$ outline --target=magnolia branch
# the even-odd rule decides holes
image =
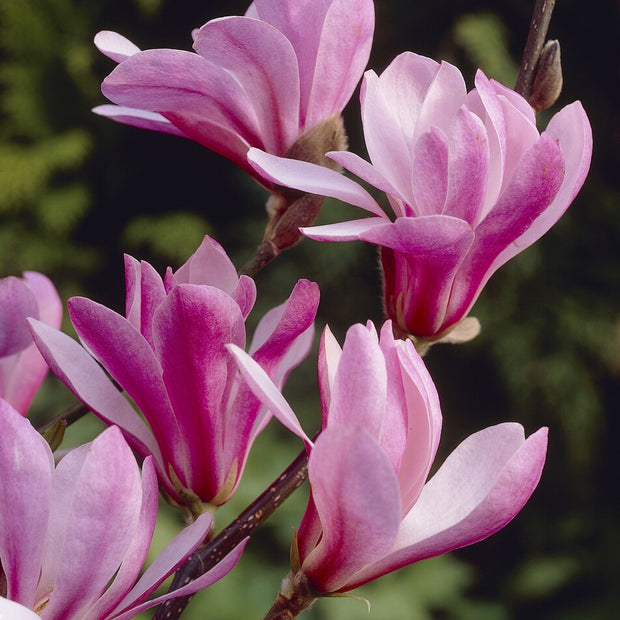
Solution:
[[[307,478],[308,457],[304,449],[274,482],[228,526],[220,534],[203,546],[190,556],[177,572],[169,590],[171,592],[192,581],[212,568],[244,539],[252,534]],[[153,616],[153,620],[173,620],[179,618],[190,600],[191,595],[165,601]]]
[[[518,76],[516,81],[515,90],[529,101],[537,65],[543,48],[555,3],[555,0],[536,0],[531,22]]]

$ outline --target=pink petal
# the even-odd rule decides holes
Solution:
[[[331,394],[333,390],[337,370],[342,353],[342,349],[333,335],[327,324],[323,332],[320,342],[318,358],[318,375],[320,390],[322,418],[322,429],[326,428],[328,414],[331,402]]]
[[[580,102],[575,102],[564,108],[552,118],[544,134],[552,138],[558,143],[564,158],[565,173],[563,183],[553,201],[536,220],[532,226],[520,237],[515,241],[516,253],[536,241],[551,228],[566,210],[581,188],[589,170],[592,154],[592,132],[588,118]],[[502,256],[502,261],[507,260]]]
[[[135,617],[136,614],[143,610],[150,608],[167,600],[181,596],[190,595],[202,589],[209,587],[227,575],[238,562],[242,554],[249,537],[241,542],[227,555],[223,558],[211,569],[193,581],[178,589],[136,606],[118,615],[114,615],[114,620],[128,620]]]
[[[383,432],[389,432],[389,421],[385,419],[388,379],[385,359],[379,345],[376,331],[369,332],[364,325],[356,324],[348,329],[331,394],[330,408],[328,416],[328,429],[331,424],[345,425],[354,424],[364,428],[381,446]]]
[[[161,472],[165,472],[160,451],[151,432],[129,403],[107,377],[99,365],[78,343],[68,336],[40,322],[31,320],[30,324],[35,342],[51,369],[68,388],[93,411],[109,424],[115,424],[122,428],[130,437],[134,448],[142,455],[153,454]]]
[[[348,203],[362,208],[381,217],[386,217],[382,209],[369,193],[356,183],[337,172],[328,168],[307,162],[274,156],[256,149],[250,149],[248,153],[248,160],[251,166],[262,175],[273,183],[290,187],[306,192],[340,199]]]
[[[482,218],[482,209],[487,181],[487,176],[489,168],[489,146],[485,128],[479,117],[469,111],[466,107],[462,106],[452,119],[449,132],[448,172],[447,195],[443,213],[465,220],[475,228]]]
[[[138,604],[142,602],[170,575],[180,566],[183,562],[205,539],[213,522],[213,517],[211,513],[203,513],[190,525],[184,528],[163,550],[146,570],[127,596],[119,603],[120,611],[132,609]]]
[[[140,262],[125,254],[126,304],[126,315],[129,322],[144,336],[151,346],[153,342],[152,329],[153,316],[156,309],[165,297],[165,290],[161,277],[150,264],[144,261]]]
[[[309,579],[313,587],[322,592],[332,592],[342,588],[353,575],[365,565],[381,558],[392,548],[400,521],[400,499],[397,481],[387,457],[368,433],[357,427],[334,425],[323,431],[317,440],[310,456],[309,473],[313,497],[323,530],[323,535],[317,547],[303,560],[302,569]]]
[[[441,432],[442,420],[439,398],[433,381],[421,358],[415,350],[410,340],[397,342],[397,353],[402,375],[407,416],[406,441],[398,473],[401,492],[402,508],[406,514],[416,501],[426,481],[437,452]],[[387,322],[384,331],[390,326]]]
[[[372,71],[366,72],[362,87],[361,97],[362,119],[367,150],[374,165],[378,170],[397,190],[400,196],[405,197],[411,202],[411,169],[413,138],[418,117],[426,91],[438,69],[439,65],[435,61],[412,53],[408,52],[398,55],[379,77]]]
[[[95,35],[94,42],[95,46],[106,56],[119,63],[140,51],[138,47],[126,38],[118,33],[110,31],[101,31]]]
[[[319,241],[344,241],[359,240],[371,230],[376,227],[383,228],[386,224],[386,220],[382,217],[373,217],[371,218],[366,218],[328,225],[300,228],[301,232],[307,237]]]
[[[40,540],[46,536],[51,489],[51,476],[53,469],[53,457],[47,444],[29,422],[5,401],[0,398],[0,480],[0,556],[6,581],[6,593],[9,598],[30,607],[34,606],[43,550]]]
[[[145,416],[160,447],[165,461],[175,463],[184,463],[186,458],[184,443],[179,441],[180,434],[179,423],[172,407],[163,381],[161,364],[146,339],[125,318],[106,307],[83,297],[73,297],[68,302],[69,313],[74,327],[80,338],[110,374],[127,392]]]
[[[347,151],[333,151],[326,154],[326,156],[340,164],[343,167],[376,188],[391,196],[397,196],[402,199],[403,198],[387,179],[371,164],[354,153]],[[404,216],[405,212],[396,212],[396,216]]]
[[[463,262],[466,258],[474,240],[474,232],[465,221],[445,216],[424,216],[412,218],[398,218],[395,223],[375,227],[360,236],[363,240],[393,249],[394,253],[382,252],[382,260],[386,291],[389,297],[385,299],[389,308],[394,307],[395,314],[402,314],[403,320],[412,332],[420,336],[436,334],[440,329],[450,326],[444,323],[451,318],[446,316],[454,282]]]
[[[5,357],[19,352],[33,343],[26,321],[27,317],[38,318],[39,314],[38,306],[35,296],[27,284],[19,278],[12,276],[0,279],[0,357]]]
[[[92,112],[120,123],[136,127],[170,134],[186,138],[190,137],[184,132],[159,113],[123,106],[106,104],[94,107]]]
[[[308,11],[300,12],[305,26],[298,29],[298,35],[301,44],[295,46],[300,69],[302,88],[302,118],[306,128],[312,127],[335,113],[341,112],[351,97],[361,77],[369,58],[374,28],[374,8],[372,0],[332,0],[326,14],[320,31],[320,37],[316,51],[308,43],[314,39],[315,32],[309,31]],[[307,3],[313,9],[321,3],[314,0]],[[311,91],[304,91],[311,84]]]
[[[525,440],[522,426],[514,423],[506,423],[485,429],[472,435],[459,445],[425,487],[418,501],[403,521],[396,543],[397,550],[384,559],[356,576],[354,583],[347,584],[347,588],[355,587],[405,565],[475,543],[493,534],[512,520],[525,504],[538,484],[544,463],[547,445],[547,429],[543,428]]]
[[[413,138],[416,142],[421,135],[431,130],[432,126],[447,130],[459,108],[465,103],[467,92],[465,83],[462,75],[456,67],[444,61],[440,65],[426,91],[422,105],[418,113]]]
[[[51,617],[72,617],[98,598],[118,569],[139,525],[142,489],[139,469],[134,456],[117,427],[110,427],[91,443],[67,454],[56,468],[53,484],[54,499],[50,516],[50,526],[46,538],[51,544],[46,548],[39,589],[44,592],[49,585],[54,589],[45,610],[45,615]]]
[[[441,214],[444,210],[448,186],[448,141],[444,132],[435,127],[431,127],[430,131],[421,135],[414,147],[412,167],[412,190],[408,195],[413,197],[411,204],[415,209],[417,216]]]
[[[263,128],[255,112],[254,103],[233,76],[222,68],[207,61],[197,54],[176,50],[147,50],[124,60],[102,83],[102,93],[116,104],[162,113],[188,136],[210,148],[215,141],[214,147],[219,153],[227,147],[219,139],[221,134],[211,135],[211,129],[218,128],[228,134],[237,135],[244,143],[264,147],[262,136]],[[227,148],[227,156],[241,158],[238,143]]]
[[[4,617],[11,620],[40,620],[40,617],[29,609],[11,600],[7,600],[5,597],[0,597],[0,618]]]
[[[163,380],[173,409],[179,420],[178,436],[187,450],[187,461],[176,461],[183,464],[184,475],[193,477],[184,482],[206,502],[214,497],[225,480],[232,462],[222,462],[224,446],[229,431],[227,425],[242,422],[251,429],[253,418],[229,421],[226,407],[236,370],[235,364],[225,349],[227,342],[245,347],[245,325],[239,308],[230,296],[216,288],[203,285],[182,284],[172,290],[155,314],[154,329],[155,347],[163,372]]]
[[[255,146],[260,146],[270,152],[283,155],[293,143],[299,134],[300,123],[299,114],[299,74],[294,50],[285,36],[270,24],[246,17],[229,17],[210,21],[200,29],[194,42],[194,49],[207,61],[208,67],[218,67],[218,72],[232,77],[241,88],[247,101],[256,117],[262,142],[250,142]],[[228,94],[224,92],[224,97],[217,102],[225,109],[232,106]]]
[[[118,601],[123,599],[134,585],[142,569],[147,556],[152,539],[158,511],[158,491],[157,478],[152,459],[149,455],[145,460],[142,467],[142,502],[138,520],[139,526],[135,529],[133,538],[124,556],[123,561],[113,581],[84,616],[84,620],[95,620],[108,616],[113,609],[117,607]]]
[[[253,360],[246,352],[230,343],[227,348],[234,357],[245,380],[254,394],[285,427],[305,441],[308,446],[312,443],[303,430],[295,414],[280,391],[260,365]]]
[[[564,161],[559,147],[549,136],[543,135],[537,143],[524,154],[518,165],[508,186],[497,203],[476,230],[476,240],[471,252],[471,258],[459,276],[459,280],[453,291],[453,313],[461,317],[466,314],[482,288],[494,272],[511,257],[523,248],[515,249],[510,246],[527,231],[545,211],[553,201],[564,179]]]

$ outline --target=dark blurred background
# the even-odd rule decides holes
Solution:
[[[474,342],[460,347],[438,346],[426,358],[439,390],[445,421],[439,461],[469,433],[508,419],[522,422],[528,434],[545,424],[551,428],[548,460],[539,488],[521,514],[499,534],[472,547],[401,570],[358,591],[372,603],[370,619],[605,619],[618,617],[620,561],[618,435],[618,383],[620,372],[620,206],[618,182],[618,7],[613,1],[558,0],[549,35],[562,45],[564,91],[555,108],[538,119],[542,129],[556,109],[580,98],[594,127],[594,158],[588,180],[572,207],[546,237],[501,269],[492,279],[473,310],[484,330]],[[100,29],[118,30],[143,48],[191,48],[191,29],[214,17],[245,12],[246,1],[143,0],[0,0],[0,276],[38,269],[53,278],[64,299],[80,293],[122,311],[124,290],[122,252],[146,259],[161,269],[182,264],[207,233],[219,239],[239,267],[250,258],[263,233],[265,192],[230,163],[189,141],[114,124],[89,112],[104,100],[98,85],[115,64],[95,51],[91,38]],[[476,67],[512,87],[527,32],[533,3],[514,0],[436,0],[432,2],[377,0],[375,44],[369,67],[380,73],[397,53],[410,50],[459,65],[471,87]],[[328,322],[341,342],[350,323],[382,319],[375,251],[362,243],[322,244],[306,240],[258,274],[259,299],[251,319],[255,323],[266,309],[284,301],[300,276],[318,281],[322,292],[318,329]],[[237,567],[227,579],[197,596],[188,609],[186,618],[262,618],[287,571],[289,542],[306,503],[303,490],[260,530]],[[273,424],[257,443],[238,495],[217,519],[220,528],[273,480],[302,446]],[[315,353],[290,379],[285,393],[311,432],[319,426]],[[73,401],[65,388],[50,378],[35,402],[31,418],[44,421]],[[367,617],[365,603],[349,599],[322,600],[303,617],[321,619]],[[364,155],[356,93],[345,114],[351,150]],[[338,221],[362,215],[351,207],[327,201],[320,222]],[[178,531],[179,521],[175,513],[163,512],[156,548]],[[81,441],[99,429],[88,419],[72,429],[71,441]]]

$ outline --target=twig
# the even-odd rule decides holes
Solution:
[[[525,99],[529,100],[534,78],[534,74],[546,37],[551,17],[555,4],[555,0],[536,0],[528,35],[515,87],[515,91],[522,95]]]
[[[192,581],[212,568],[244,539],[252,533],[306,480],[308,459],[306,451],[303,450],[282,474],[251,504],[229,525],[216,537],[197,550],[186,561],[177,572],[169,590],[171,592]],[[191,595],[175,599],[171,599],[163,603],[153,616],[153,620],[173,620],[178,619],[191,599]]]

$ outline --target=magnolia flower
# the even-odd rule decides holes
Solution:
[[[219,244],[207,236],[195,254],[175,274],[169,269],[163,281],[150,264],[126,257],[127,300],[125,317],[93,301],[79,297],[69,299],[68,308],[73,325],[89,353],[69,337],[38,322],[31,321],[36,342],[54,373],[93,411],[107,423],[119,425],[138,454],[153,455],[161,483],[174,501],[187,506],[194,513],[227,502],[239,483],[251,445],[271,416],[245,385],[225,345],[231,343],[245,349],[245,319],[252,308],[256,293],[253,279],[237,276],[233,265]],[[248,352],[278,386],[282,386],[289,372],[306,357],[314,337],[313,323],[319,300],[318,285],[301,279],[285,303],[267,313],[257,327]],[[100,363],[131,398],[148,423],[118,391],[94,359]]]
[[[390,217],[362,186],[330,170],[302,162],[279,159],[252,148],[248,157],[258,171],[275,183],[342,200],[371,212],[371,218],[302,230],[306,236],[323,241],[362,240],[380,245],[383,272],[385,310],[399,331],[427,340],[438,340],[465,318],[488,280],[498,268],[547,232],[569,206],[585,180],[591,158],[592,140],[589,122],[579,101],[567,106],[555,115],[541,135],[536,128],[534,111],[520,95],[477,72],[474,89],[468,93],[462,76],[455,67],[410,53],[400,54],[380,76],[368,70],[362,83],[361,106],[366,144],[372,164],[349,152],[329,152],[328,156],[385,194],[395,217]]]
[[[244,15],[214,19],[193,32],[195,53],[168,49],[141,50],[119,34],[105,31],[96,35],[95,44],[106,55],[120,64],[102,83],[102,93],[119,106],[106,105],[95,108],[95,112],[123,123],[189,138],[228,158],[271,188],[270,184],[246,164],[246,153],[251,146],[282,156],[288,153],[303,134],[325,122],[331,124],[325,138],[328,142],[340,122],[339,116],[354,91],[369,58],[374,26],[373,0],[255,0]],[[344,144],[333,144],[319,152],[320,157],[329,149],[343,148]]]
[[[378,336],[372,323],[350,327],[342,350],[327,327],[323,334],[319,355],[319,376],[323,429],[314,445],[302,434],[310,449],[309,463],[310,499],[293,547],[293,572],[285,582],[280,595],[289,602],[303,590],[321,594],[347,592],[400,567],[480,541],[502,528],[520,511],[538,484],[546,454],[547,431],[544,427],[525,440],[523,428],[517,423],[500,424],[473,434],[458,446],[431,479],[427,480],[439,443],[442,419],[437,392],[423,362],[410,341],[395,340],[388,320]],[[239,349],[233,351],[255,391],[271,409],[278,408],[292,416],[287,404],[260,368]]]
[[[52,282],[45,275],[30,271],[24,273],[23,280],[12,276],[0,280],[0,396],[10,403],[24,416],[46,375],[48,368],[33,342],[26,320],[27,316],[36,318],[55,328],[59,328],[62,317],[62,303]]]
[[[179,591],[148,601],[148,597],[202,542],[210,527],[213,516],[205,514],[176,537],[138,580],[151,542],[156,520],[158,495],[157,481],[151,457],[145,459],[141,476],[136,460],[118,428],[109,428],[91,443],[72,450],[56,466],[49,446],[24,418],[5,401],[0,399],[0,556],[0,615],[4,618],[18,619],[42,618],[46,620],[126,620],[172,596],[179,596]],[[227,574],[240,558],[244,541],[210,572],[186,586],[186,595],[210,585]]]

